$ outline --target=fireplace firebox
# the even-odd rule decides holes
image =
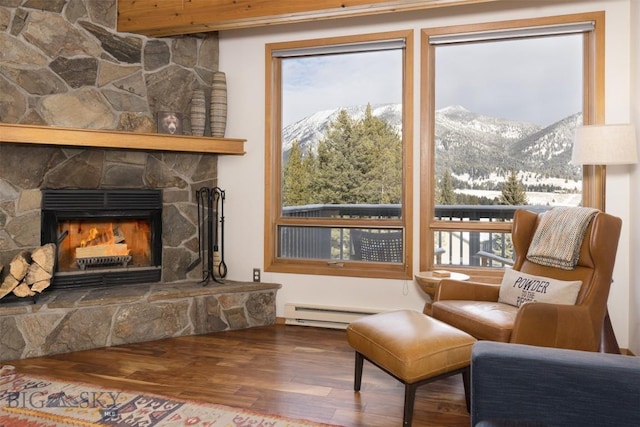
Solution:
[[[72,189],[44,189],[42,193],[41,226],[41,244],[53,243],[57,245],[56,267],[50,289],[123,285],[159,282],[161,278],[162,250],[162,191],[151,189],[112,189],[94,190]]]

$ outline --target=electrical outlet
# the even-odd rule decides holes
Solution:
[[[256,282],[260,282],[261,280],[261,272],[259,268],[254,268],[253,271],[253,281]]]

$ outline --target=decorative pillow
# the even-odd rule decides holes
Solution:
[[[510,269],[506,269],[502,281],[498,301],[504,303],[518,307],[529,302],[541,302],[570,305],[575,304],[582,282],[580,281],[563,281],[550,278],[531,275]]]

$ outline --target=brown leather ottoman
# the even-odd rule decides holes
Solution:
[[[421,313],[409,310],[401,310],[367,316],[352,322],[347,328],[347,339],[351,347],[355,348],[355,373],[354,390],[359,391],[361,387],[363,360],[366,359],[405,384],[403,426],[411,426],[416,389],[418,386],[462,372],[467,406],[469,410],[469,371],[472,347],[476,339],[464,332]]]

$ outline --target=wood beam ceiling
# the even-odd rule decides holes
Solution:
[[[141,34],[152,37],[168,36],[288,23],[304,22],[352,16],[357,16],[435,8],[458,5],[499,1],[499,0],[127,0],[118,0],[118,31]]]

